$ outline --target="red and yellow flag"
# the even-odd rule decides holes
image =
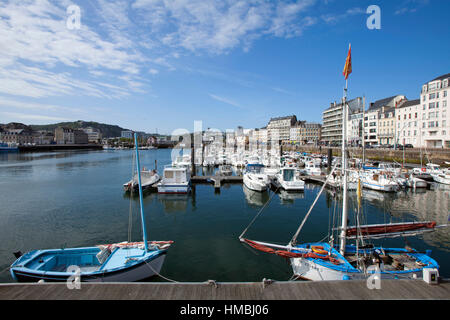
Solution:
[[[350,43],[349,48],[348,54],[345,65],[343,72],[343,74],[345,78],[345,80],[347,80],[349,75],[352,73],[352,69],[351,54],[351,45]]]

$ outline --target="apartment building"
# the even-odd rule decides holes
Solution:
[[[86,144],[90,141],[88,141],[88,136],[85,132],[81,130],[63,127],[59,127],[55,129],[55,140],[57,144]]]
[[[321,131],[321,141],[328,145],[333,145],[337,146],[342,144],[342,121],[343,107],[342,102],[338,104],[335,100],[335,102],[330,104],[330,107],[323,112],[323,119]],[[348,101],[349,111],[349,116],[358,110],[362,110],[363,106],[361,97]]]
[[[387,140],[392,141],[396,138],[391,135],[391,133],[387,133],[388,129],[386,128],[383,129],[383,133],[380,133],[380,129],[381,129],[379,125],[382,113],[383,117],[382,125],[390,125],[390,131],[392,131],[392,125],[395,129],[395,120],[391,119],[394,114],[387,112],[387,114],[384,114],[385,111],[396,107],[408,99],[403,95],[398,95],[378,100],[370,104],[369,108],[365,114],[364,121],[365,143],[367,145],[384,144],[380,142],[382,141],[386,142]],[[385,116],[389,117],[389,113],[391,115],[390,119],[384,119]],[[394,120],[394,123],[391,121]]]
[[[381,145],[393,145],[396,137],[396,128],[395,124],[396,122],[396,118],[395,114],[396,108],[394,107],[388,107],[384,106],[379,110],[378,130],[377,134],[378,138],[378,143]]]
[[[428,82],[422,86],[421,95],[420,99],[422,108],[422,128],[422,141],[421,146],[428,148],[450,148],[450,112],[448,112],[449,97],[450,89],[449,85],[450,77],[450,73],[436,78]]]
[[[297,117],[294,115],[292,116],[273,118],[270,120],[267,126],[268,136],[269,141],[278,141],[280,140],[286,142],[290,141],[290,131],[291,127],[297,123]]]
[[[395,139],[394,144],[396,145],[401,144],[399,145],[411,144],[415,147],[420,146],[422,142],[421,141],[422,136],[421,129],[422,117],[423,117],[422,113],[420,109],[420,100],[419,99],[415,100],[410,100],[403,103],[398,106],[395,110],[395,123],[396,121]]]

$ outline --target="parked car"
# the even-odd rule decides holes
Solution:
[[[415,147],[411,144],[405,144],[405,146],[403,147],[408,148],[413,148]]]

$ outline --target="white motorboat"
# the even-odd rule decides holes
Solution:
[[[169,165],[164,168],[164,172],[161,180],[157,186],[159,194],[186,194],[190,192],[191,187],[189,171],[186,167],[174,167]]]
[[[268,177],[264,172],[264,166],[261,164],[248,164],[244,173],[243,178],[243,182],[246,187],[251,190],[256,191],[262,192],[267,190],[270,184],[270,181]]]
[[[369,189],[378,191],[389,192],[395,192],[398,190],[399,186],[395,180],[392,174],[387,172],[383,172],[379,170],[366,170],[361,174],[361,178],[363,187]]]
[[[142,190],[145,190],[160,181],[160,179],[161,179],[156,170],[146,170],[144,167],[142,171],[141,169],[141,176]],[[128,192],[133,191],[137,191],[139,186],[138,178],[138,174],[136,173],[133,178],[133,179],[127,182],[123,185],[125,191]]]
[[[320,164],[315,161],[311,160],[305,162],[305,166],[304,171],[307,175],[314,176],[320,176],[322,173],[321,169]]]
[[[305,182],[299,178],[298,171],[297,169],[289,167],[285,167],[280,170],[271,181],[273,186],[277,188],[283,189],[287,191],[304,191],[305,186]]]
[[[233,174],[231,165],[225,164],[219,166],[219,172],[218,170],[219,175],[226,176],[231,176]]]
[[[435,182],[443,184],[450,185],[450,169],[446,169],[441,172],[443,173],[435,174],[431,174]]]
[[[413,174],[409,173],[403,173],[397,177],[399,184],[403,182],[403,186],[407,188],[414,188],[412,189],[421,188],[427,188],[428,184],[426,181],[417,177]]]

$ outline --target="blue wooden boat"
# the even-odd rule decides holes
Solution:
[[[58,281],[68,281],[77,269],[80,281],[91,282],[131,282],[143,280],[160,273],[169,246],[174,242],[170,241],[147,241],[143,205],[142,190],[139,190],[140,200],[141,220],[143,232],[143,242],[132,243],[124,242],[115,244],[92,246],[94,247],[60,249],[40,250],[31,251],[23,255],[17,254],[17,260],[10,266],[10,272],[14,280],[21,282],[36,282],[41,280],[53,282]],[[140,168],[137,138],[137,133],[135,135],[137,172],[140,172]],[[141,178],[139,173],[139,188],[141,188]]]

